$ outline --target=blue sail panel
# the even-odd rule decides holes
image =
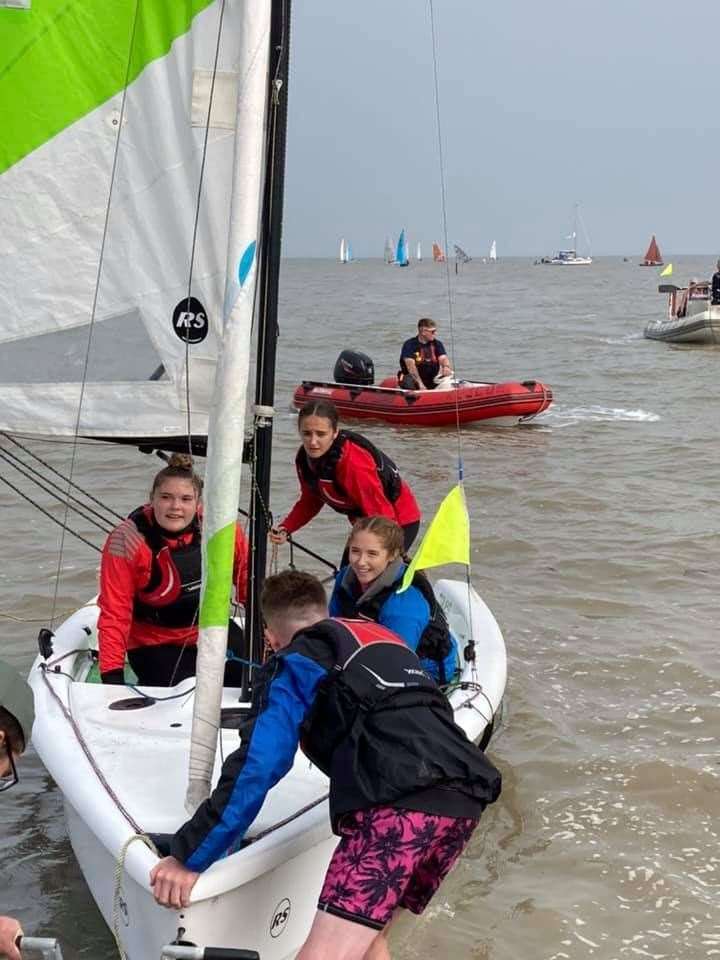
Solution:
[[[407,266],[409,261],[408,246],[405,231],[405,229],[403,228],[398,239],[396,254],[396,262],[401,266]]]

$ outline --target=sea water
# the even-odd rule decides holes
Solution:
[[[293,458],[298,443],[290,403],[294,386],[303,378],[329,379],[339,350],[352,347],[372,355],[378,379],[396,370],[401,341],[414,334],[418,317],[431,316],[460,376],[490,381],[540,379],[552,386],[556,400],[548,412],[524,427],[471,426],[463,430],[460,444],[472,524],[472,580],[502,626],[510,660],[504,719],[489,749],[505,780],[501,799],[487,810],[469,849],[420,920],[403,919],[392,936],[393,956],[555,960],[670,960],[720,957],[720,764],[720,669],[717,651],[720,522],[718,448],[720,349],[662,344],[641,338],[645,323],[665,311],[665,298],[657,293],[658,271],[603,257],[589,267],[534,266],[530,260],[472,261],[447,277],[444,266],[425,261],[403,270],[377,262],[288,261],[283,265],[274,454],[272,508],[281,517],[297,495]],[[66,959],[110,960],[117,952],[83,880],[66,837],[60,796],[32,750],[20,766],[21,783],[0,800],[0,912],[19,914],[28,933],[59,936]],[[66,533],[59,563],[60,529],[4,486],[0,489],[5,560],[0,569],[1,655],[26,670],[34,657],[37,630],[84,602],[96,590],[98,554]],[[160,461],[126,448],[87,444],[33,443],[33,449],[79,482],[122,514],[143,502]],[[368,422],[361,429],[396,460],[428,517],[457,478],[458,443],[454,430],[392,427]],[[347,528],[344,518],[325,509],[298,538],[333,560],[339,555]],[[675,280],[711,275],[713,259],[675,258]],[[98,545],[103,539],[90,525],[71,522]]]

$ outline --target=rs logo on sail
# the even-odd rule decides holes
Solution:
[[[175,334],[184,342],[193,344],[202,342],[207,336],[209,325],[205,308],[197,298],[190,296],[182,299],[174,309],[172,321]]]

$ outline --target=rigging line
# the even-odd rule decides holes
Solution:
[[[223,22],[226,4],[226,0],[222,0],[219,16],[215,52],[204,134],[193,228],[188,278],[188,304],[192,290],[192,283],[201,205],[209,138],[212,109],[221,43]],[[185,339],[185,384],[188,446],[188,453],[192,455],[191,406],[190,395],[190,351],[189,328],[186,328],[188,334]]]
[[[70,486],[80,491],[86,498],[95,503],[115,518],[121,520],[125,519],[123,515],[118,513],[109,507],[96,497],[73,482],[66,476],[28,447],[22,444],[12,435],[2,432],[0,435],[22,449],[27,454],[39,462],[44,466],[63,480],[68,482]]]
[[[61,492],[54,492],[60,489],[58,484],[48,478],[43,478],[14,454],[0,447],[0,458],[7,463],[37,486],[37,487],[56,499],[60,504],[65,502]],[[104,517],[92,508],[67,492],[67,498],[80,506],[70,506],[71,509],[97,528],[106,533],[110,532],[113,525]],[[85,510],[99,519],[93,519]]]
[[[428,5],[432,45],[433,63],[434,96],[438,149],[438,156],[441,191],[441,199],[443,232],[446,255],[445,266],[452,358],[454,363],[456,355],[452,285],[448,253],[447,196],[441,120],[438,51],[433,0],[428,0]],[[455,396],[455,426],[457,446],[457,457],[458,479],[462,487],[464,480],[463,449],[462,434],[459,413],[459,397],[456,387]],[[470,616],[470,637],[469,644],[474,655],[474,647],[472,605],[472,587],[470,579],[470,558],[469,556],[466,571],[467,606]],[[467,503],[465,507],[467,514]]]
[[[128,85],[137,26],[140,0],[136,0],[128,51],[120,108],[120,114],[115,142],[111,171],[96,278],[90,317],[90,322],[79,397],[71,451],[68,484],[72,482],[77,452],[77,440],[86,384],[90,353],[104,260],[110,214],[110,210],[118,164],[120,142],[124,120]],[[64,539],[70,505],[66,501],[54,588],[50,626],[54,625],[55,620],[64,548]]]
[[[444,246],[446,252],[445,267],[452,358],[454,366],[456,357],[453,300],[449,259],[448,254],[447,196],[442,134],[439,84],[439,69],[433,0],[428,0],[428,4],[433,60],[434,99],[438,150],[439,169],[441,192],[441,204]],[[462,483],[463,466],[462,445],[459,412],[459,399],[456,388],[455,395],[455,409],[458,468],[459,479]]]
[[[101,553],[101,548],[84,537],[53,516],[53,515],[20,489],[9,481],[4,476],[0,475],[0,481],[10,487],[13,491],[32,505],[38,511],[46,516],[53,522],[60,526],[78,539],[82,541],[96,551]],[[52,617],[55,617],[55,603],[54,601]],[[59,576],[59,570],[56,575],[56,580]]]

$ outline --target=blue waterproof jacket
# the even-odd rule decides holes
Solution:
[[[429,604],[417,587],[411,586],[405,591],[391,593],[379,610],[377,622],[399,635],[413,652],[417,651],[420,639],[429,622],[431,613]],[[393,585],[399,588],[407,566],[399,559],[389,565],[380,577],[375,580],[365,592],[361,593],[357,578],[349,565],[341,569],[336,578],[335,585],[330,601],[329,610],[331,616],[354,617],[364,617],[363,604],[369,601],[380,592]],[[445,678],[448,682],[460,668],[456,642],[452,635],[452,648],[444,661]],[[436,681],[440,680],[438,662],[428,658],[421,658],[422,666]]]
[[[344,813],[386,804],[442,816],[479,818],[483,808],[500,794],[500,774],[456,723],[449,702],[401,639],[372,620],[325,620],[296,633],[289,646],[274,655],[253,677],[253,705],[241,732],[241,746],[225,759],[219,781],[211,795],[169,840],[168,852],[192,870],[202,871],[236,845],[256,817],[269,790],[290,770],[300,742],[307,757],[330,777],[330,817],[336,833]]]

